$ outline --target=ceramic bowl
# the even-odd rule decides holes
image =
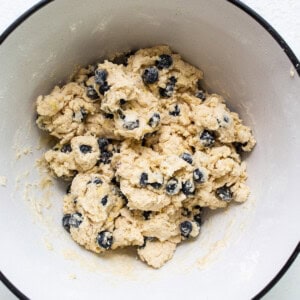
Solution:
[[[300,144],[300,69],[299,62],[291,50],[271,26],[254,12],[238,1],[202,0],[103,1],[95,0],[41,1],[15,22],[1,37],[0,59],[1,71],[0,100],[0,155],[1,175],[7,178],[6,187],[1,186],[0,217],[1,237],[0,260],[1,278],[17,295],[34,299],[189,299],[247,299],[264,294],[277,280],[296,255],[300,224],[299,212]],[[54,85],[66,81],[76,66],[89,64],[117,52],[151,46],[167,43],[186,60],[204,71],[207,88],[224,96],[230,108],[239,113],[246,124],[252,127],[258,144],[247,158],[251,196],[244,205],[232,205],[230,209],[208,213],[198,240],[179,246],[173,259],[159,270],[154,270],[135,259],[135,254],[122,252],[98,256],[83,249],[73,242],[61,226],[62,210],[62,198],[66,187],[54,180],[51,187],[46,175],[36,163],[47,146],[40,130],[35,125],[35,100],[38,95],[48,93]]]

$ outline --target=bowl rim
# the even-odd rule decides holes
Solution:
[[[289,59],[294,67],[300,79],[300,62],[299,60],[291,48],[273,26],[272,26],[260,15],[254,10],[247,5],[242,2],[238,0],[225,0],[243,11],[251,17],[265,29],[274,39],[277,42]],[[0,36],[0,44],[1,46],[9,36],[16,29],[27,19],[36,12],[44,7],[48,4],[55,1],[53,0],[41,0],[31,7],[15,20],[12,24],[8,26]],[[256,300],[260,299],[270,291],[284,275],[296,259],[300,251],[300,243],[299,241],[294,250],[285,263],[279,271],[262,290],[257,293],[251,300]],[[22,293],[0,270],[0,281],[17,297],[22,300],[29,300],[29,298]]]

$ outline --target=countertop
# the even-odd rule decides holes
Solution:
[[[298,58],[300,58],[300,0],[244,0],[243,2],[252,8],[268,21],[282,36],[292,49]],[[266,300],[280,300],[284,299],[293,300],[300,299],[300,256],[298,258],[280,281],[263,299]],[[0,0],[0,34],[20,15],[34,4],[38,2],[37,0],[16,0],[12,1],[6,0]],[[13,300],[18,299],[10,293],[2,283],[0,283],[0,300]]]

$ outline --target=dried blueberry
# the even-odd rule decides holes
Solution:
[[[160,96],[164,98],[168,98],[171,97],[174,91],[175,85],[177,81],[177,79],[173,76],[171,77],[170,77],[167,83],[165,88],[159,88],[159,92]]]
[[[189,221],[185,221],[181,223],[180,224],[180,231],[182,236],[188,238],[190,234],[192,231],[193,227],[191,222]]]
[[[194,170],[193,173],[193,178],[196,183],[204,183],[205,181],[205,177],[203,172],[199,170],[201,169],[198,168]]]
[[[190,164],[194,163],[193,162],[193,159],[191,155],[192,154],[187,153],[183,153],[183,155],[182,153],[180,157],[182,158],[182,159]]]
[[[195,96],[200,99],[204,101],[206,99],[206,95],[204,91],[205,90],[200,90],[196,92]]]
[[[107,72],[105,69],[97,69],[95,72],[95,82],[100,85],[103,85],[107,78],[108,73]]]
[[[108,200],[108,195],[104,196],[101,200],[101,204],[104,206],[107,204]]]
[[[84,144],[79,146],[80,151],[84,154],[91,153],[92,151],[92,147],[90,145],[86,145]]]
[[[113,241],[113,237],[111,232],[107,231],[102,231],[98,233],[96,240],[99,246],[105,249],[110,249],[112,245]]]
[[[205,147],[211,147],[215,142],[215,133],[211,131],[205,130],[201,133],[200,138],[200,139],[202,143]]]
[[[148,174],[144,172],[143,172],[140,177],[140,182],[139,182],[142,187],[145,187],[148,183]]]
[[[97,92],[93,87],[94,86],[87,86],[86,94],[90,99],[95,100],[99,98],[99,96]]]
[[[216,190],[216,195],[219,199],[224,201],[229,202],[231,201],[233,197],[233,193],[231,192],[230,188],[225,185],[221,187]]]
[[[62,146],[61,151],[61,152],[66,153],[68,153],[72,151],[72,148],[70,144],[66,144]]]
[[[179,116],[180,114],[180,109],[178,105],[177,104],[174,106],[174,110],[169,112],[169,115],[175,116]]]
[[[184,182],[182,182],[182,191],[186,196],[191,195],[193,195],[195,191],[195,186],[193,181],[192,180],[188,180]]]
[[[244,152],[243,147],[245,147],[247,145],[247,141],[246,143],[234,142],[233,145],[234,146],[236,151],[238,154],[242,154]]]
[[[104,95],[106,91],[107,91],[111,88],[110,87],[106,81],[101,85],[99,87],[99,91],[101,95]]]
[[[202,224],[202,219],[201,214],[198,214],[194,216],[194,220],[200,227]]]
[[[142,75],[143,82],[146,84],[152,84],[158,81],[158,71],[156,67],[150,67],[145,69]]]
[[[127,129],[128,130],[133,130],[139,127],[139,121],[138,119],[134,121],[124,121],[123,128]]]
[[[121,104],[119,105],[123,105],[127,102],[126,101],[125,99],[120,99],[119,103]]]
[[[148,122],[148,125],[153,128],[158,126],[160,122],[160,114],[158,113],[154,113],[151,117]]]
[[[104,113],[104,117],[107,119],[113,119],[114,117],[114,115],[110,113]]]
[[[70,232],[70,228],[72,227],[77,228],[79,227],[83,220],[82,214],[77,212],[73,214],[66,214],[64,215],[62,220],[62,224],[66,231]]]
[[[229,123],[230,122],[230,118],[226,115],[225,116],[224,114],[223,119],[225,123]]]
[[[106,150],[109,144],[109,143],[108,139],[104,138],[98,138],[98,141],[99,149],[102,151]]]
[[[168,68],[172,65],[173,61],[172,56],[171,56],[167,54],[163,54],[159,56],[158,60],[156,60],[156,65],[158,69]]]
[[[176,178],[172,178],[167,182],[166,186],[166,190],[167,194],[172,195],[178,194],[180,190],[180,186],[177,179]]]
[[[126,116],[125,115],[121,109],[118,109],[117,112],[120,118],[120,119],[124,120]]]
[[[102,151],[100,155],[100,157],[98,161],[100,162],[98,163],[109,164],[111,162],[111,158],[113,155],[114,154],[110,151]]]
[[[145,220],[149,220],[150,216],[152,212],[153,211],[143,211],[143,213],[142,213]]]

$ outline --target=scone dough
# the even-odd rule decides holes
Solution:
[[[159,268],[172,258],[178,244],[184,240],[194,238],[199,234],[202,221],[201,216],[203,208],[215,209],[225,207],[231,202],[245,202],[249,194],[249,189],[245,183],[247,178],[246,163],[242,161],[241,152],[251,151],[256,143],[250,128],[243,124],[237,113],[231,112],[220,95],[210,94],[201,87],[203,73],[195,67],[185,62],[167,46],[157,46],[152,48],[142,49],[134,53],[79,70],[71,82],[61,87],[56,86],[49,95],[39,96],[37,100],[37,125],[57,139],[57,144],[44,154],[52,175],[71,182],[64,199],[62,224],[75,241],[87,249],[99,253],[124,247],[136,247],[139,258],[154,268]]]

